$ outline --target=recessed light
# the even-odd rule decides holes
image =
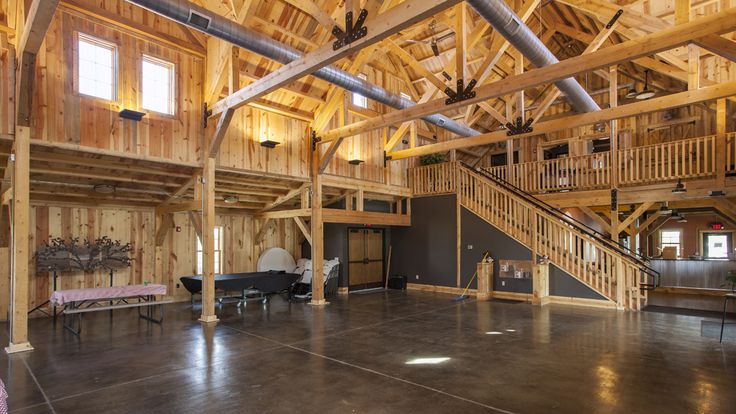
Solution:
[[[239,197],[235,195],[228,195],[223,197],[224,202],[228,204],[233,204],[239,202]]]
[[[107,194],[114,193],[115,191],[115,187],[114,185],[106,184],[98,184],[93,186],[93,191],[99,193],[103,194]]]

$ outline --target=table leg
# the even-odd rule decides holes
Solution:
[[[722,318],[722,322],[720,336],[719,342],[722,342],[723,335],[725,322],[726,311],[728,300],[730,298],[727,297],[725,298],[724,299],[724,304]]]

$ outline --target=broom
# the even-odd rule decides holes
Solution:
[[[466,300],[470,297],[466,294],[469,289],[470,286],[475,279],[478,273],[477,268],[476,269],[476,270],[472,277],[466,286],[462,294],[459,296],[453,299],[454,302],[458,302]],[[484,254],[481,262],[484,262],[490,253],[487,250]]]

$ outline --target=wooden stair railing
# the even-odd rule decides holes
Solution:
[[[411,171],[411,182],[416,196],[451,193],[455,191],[461,205],[541,256],[547,256],[551,262],[606,298],[623,308],[638,310],[646,303],[647,293],[642,290],[642,264],[634,257],[626,254],[607,241],[581,229],[575,224],[562,218],[553,211],[536,204],[529,195],[521,196],[516,191],[502,185],[479,172],[457,163],[446,163],[416,168]],[[438,180],[436,184],[430,184],[434,180]]]

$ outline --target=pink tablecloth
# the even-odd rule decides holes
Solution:
[[[147,285],[133,285],[110,287],[63,290],[53,292],[50,300],[53,304],[62,305],[71,302],[89,300],[98,300],[153,295],[165,295],[167,291],[166,285],[154,284],[149,284]]]

